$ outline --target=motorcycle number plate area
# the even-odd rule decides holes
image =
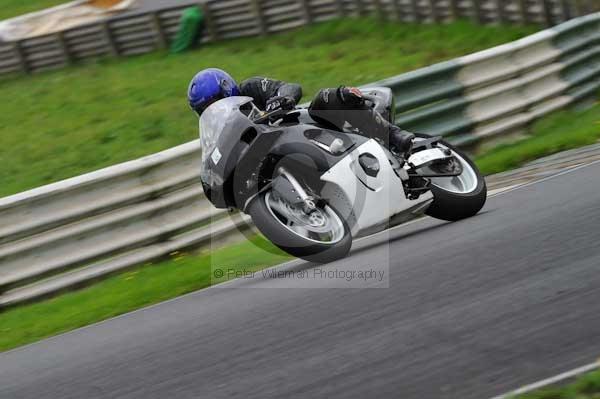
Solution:
[[[438,148],[433,148],[435,149],[431,149],[420,151],[410,156],[408,160],[409,164],[413,165],[413,167],[418,168],[429,164],[434,161],[439,160],[444,160],[450,157],[442,150]]]
[[[222,157],[222,155],[218,148],[215,148],[215,149],[211,155],[211,158],[214,164],[216,165],[218,164]]]

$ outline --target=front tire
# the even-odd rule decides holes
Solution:
[[[483,207],[487,200],[487,186],[484,178],[478,168],[470,158],[460,150],[443,140],[440,140],[441,145],[450,149],[463,165],[463,174],[457,178],[437,178],[431,179],[432,183],[431,190],[434,197],[434,201],[427,210],[426,214],[435,218],[450,221],[457,221],[471,217],[477,214]],[[431,137],[419,133],[416,137],[423,139]]]
[[[274,197],[270,191],[258,195],[248,206],[247,212],[252,218],[255,225],[263,235],[279,248],[293,256],[317,263],[326,263],[343,258],[348,254],[352,244],[352,238],[348,225],[335,209],[327,205],[319,209],[323,217],[329,217],[333,226],[335,225],[335,230],[331,235],[331,239],[322,241],[316,238],[307,236],[303,237],[301,233],[294,231],[294,227],[285,221],[285,212],[273,208]],[[301,227],[297,230],[302,231]]]

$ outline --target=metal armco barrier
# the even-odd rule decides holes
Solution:
[[[156,259],[183,248],[206,245],[213,240],[222,241],[239,237],[238,226],[246,226],[247,217],[230,218],[226,211],[214,209],[204,197],[199,182],[200,151],[198,140],[160,153],[9,197],[0,200],[0,308],[41,298],[63,290],[86,284],[118,271]],[[397,98],[398,122],[401,126],[420,132],[444,135],[459,145],[470,146],[491,138],[524,129],[533,120],[579,100],[596,95],[600,86],[600,13],[575,19],[518,41],[371,84],[366,86],[386,86],[392,88]]]
[[[429,23],[440,23],[462,18],[470,19],[478,23],[510,23],[555,25],[576,16],[583,15],[600,10],[600,0],[384,0],[205,0],[201,1],[190,1],[190,5],[164,9],[149,13],[123,16],[77,27],[53,34],[6,43],[0,42],[0,75],[21,72],[28,73],[60,68],[83,60],[109,56],[128,56],[151,52],[169,46],[176,34],[182,12],[187,7],[195,5],[202,8],[206,21],[206,28],[203,42],[210,42],[233,38],[269,34],[335,18],[350,16],[377,15],[383,19],[402,22]]]

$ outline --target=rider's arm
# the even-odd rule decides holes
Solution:
[[[277,80],[260,77],[253,77],[242,82],[240,86],[241,94],[253,98],[256,106],[264,110],[269,100],[276,97],[290,97],[297,103],[302,97],[302,90],[300,85],[287,83]]]
[[[297,84],[293,83],[282,83],[282,84],[279,88],[277,92],[277,96],[288,97],[292,98],[296,104],[300,101],[303,95],[301,86]]]

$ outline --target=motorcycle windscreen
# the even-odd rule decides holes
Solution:
[[[214,167],[218,166],[224,155],[217,145],[222,134],[226,131],[229,124],[236,119],[231,116],[239,112],[240,107],[251,102],[253,98],[240,96],[222,99],[209,106],[202,114],[199,121],[200,127],[200,138],[202,154],[201,177],[202,181],[211,184],[214,177],[211,173]],[[215,182],[220,185],[224,182]]]

